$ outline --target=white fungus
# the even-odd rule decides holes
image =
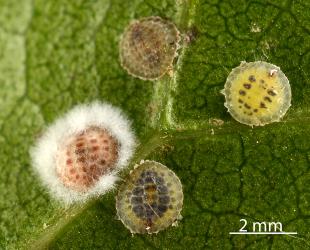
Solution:
[[[84,201],[89,198],[101,195],[113,188],[116,180],[118,171],[126,166],[133,153],[135,145],[135,139],[128,120],[124,116],[120,110],[108,104],[99,102],[92,102],[94,103],[78,105],[62,117],[55,121],[38,140],[35,146],[30,150],[34,168],[49,191],[53,196],[67,204]]]

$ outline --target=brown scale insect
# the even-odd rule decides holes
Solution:
[[[63,144],[59,151],[57,159],[56,172],[64,185],[74,190],[81,192],[87,191],[88,188],[92,187],[99,178],[113,170],[118,156],[118,142],[112,137],[109,134],[106,130],[98,127],[90,127],[78,135],[73,135],[65,139]],[[105,143],[102,143],[102,139],[104,139]],[[108,144],[108,150],[106,149]]]
[[[126,69],[129,74],[144,80],[156,80],[172,69],[172,64],[174,59],[177,55],[177,51],[179,47],[180,37],[179,32],[174,24],[170,21],[154,16],[152,16],[133,21],[125,30],[122,36],[119,47],[120,61],[123,68]]]

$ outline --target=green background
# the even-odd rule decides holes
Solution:
[[[305,249],[310,247],[310,97],[310,29],[310,2],[303,0],[257,0],[253,1],[207,0],[129,0],[64,0],[0,0],[0,216],[0,249],[182,249]],[[184,218],[177,227],[171,227],[155,235],[132,235],[115,216],[115,190],[99,199],[80,206],[65,207],[50,197],[32,170],[29,154],[29,149],[48,125],[75,105],[98,99],[107,101],[122,108],[133,122],[135,132],[140,142],[137,152],[130,166],[142,159],[154,159],[166,164],[179,176],[183,184],[185,199],[182,214]],[[263,60],[279,66],[290,80],[292,91],[292,106],[283,121],[262,127],[252,128],[234,121],[224,108],[224,97],[219,93],[229,72],[243,61]],[[173,79],[166,76],[156,82],[142,81],[129,76],[120,66],[118,58],[118,42],[123,30],[131,20],[150,15],[157,15],[174,21],[186,39],[175,63]],[[280,236],[229,235],[229,231],[239,231],[242,218],[252,221],[281,221],[285,231],[298,231],[298,236]]]

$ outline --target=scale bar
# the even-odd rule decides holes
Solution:
[[[249,234],[256,235],[254,234],[261,235],[294,235],[292,234],[296,235],[298,233],[296,232],[229,232],[229,234],[238,235],[245,234]]]

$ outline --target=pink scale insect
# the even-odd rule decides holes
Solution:
[[[127,166],[135,148],[135,137],[131,129],[129,121],[119,109],[109,104],[100,102],[94,102],[89,104],[82,104],[75,107],[48,127],[41,137],[37,141],[31,150],[31,155],[34,169],[47,189],[55,198],[60,200],[67,204],[84,201],[90,198],[104,194],[113,188],[118,177],[118,172]]]

